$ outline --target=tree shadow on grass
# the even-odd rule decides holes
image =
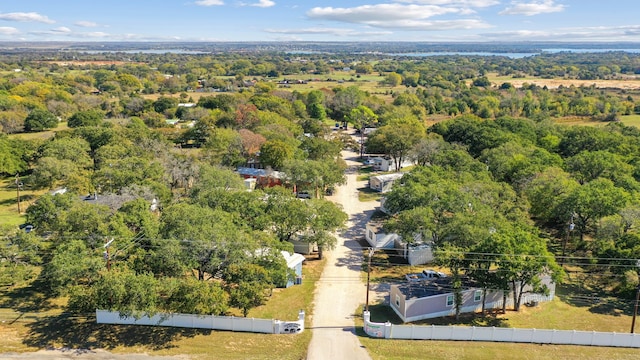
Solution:
[[[613,296],[607,289],[596,286],[590,286],[583,282],[575,282],[573,283],[567,283],[556,286],[556,296],[563,302],[576,307],[584,307],[588,308],[590,312],[597,314],[614,316],[629,315],[633,314],[633,305],[631,299],[624,298]]]
[[[45,291],[45,285],[42,279],[37,279],[27,286],[14,287],[6,291],[0,292],[0,308],[10,308],[17,312],[39,312],[57,309],[57,305],[51,302],[51,295]]]
[[[0,200],[0,206],[13,206],[17,205],[17,195],[16,197],[12,197],[4,199],[5,200]],[[35,195],[25,194],[27,195],[21,195],[20,198],[20,202],[23,203],[30,202],[36,199]]]
[[[199,335],[209,335],[213,331],[204,329],[191,329],[149,326],[97,324],[94,316],[84,317],[76,317],[65,315],[44,317],[27,325],[29,331],[22,343],[28,346],[39,348],[65,347],[75,349],[93,349],[100,348],[110,350],[119,347],[142,347],[151,350],[162,350],[176,347],[175,343],[178,339],[193,337]]]

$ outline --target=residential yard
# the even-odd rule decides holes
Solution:
[[[311,330],[297,335],[276,335],[175,328],[96,324],[94,315],[77,317],[62,313],[63,299],[48,300],[40,290],[37,282],[34,286],[12,289],[2,289],[0,293],[0,336],[4,339],[0,343],[0,353],[34,351],[45,348],[103,349],[116,353],[146,353],[154,355],[174,355],[185,354],[197,359],[221,358],[228,359],[304,359],[311,337]],[[308,327],[311,323],[313,296],[316,281],[319,277],[325,261],[309,257],[303,267],[303,281],[302,285],[276,290],[267,304],[251,310],[248,317],[296,320],[300,309],[304,309],[307,315],[305,322]]]
[[[505,314],[488,315],[484,317],[479,314],[464,315],[457,321],[452,317],[425,320],[412,323],[414,325],[449,325],[482,326],[593,331],[628,333],[630,329],[633,299],[619,299],[611,296],[607,289],[599,286],[600,282],[593,275],[572,266],[568,282],[557,287],[555,300],[535,307],[522,307],[520,312],[509,311]],[[636,359],[640,353],[638,349],[521,344],[470,342],[457,342],[373,339],[361,332],[360,341],[369,351],[373,359],[493,359],[497,358],[520,359]],[[375,253],[372,259],[371,278],[373,283],[403,283],[405,274],[429,268],[447,272],[445,269],[429,266],[409,266],[401,264],[399,258],[381,251]],[[372,321],[403,324],[387,304],[372,304],[370,308]],[[362,317],[357,317],[357,326],[363,326]],[[361,314],[361,308],[356,313]]]

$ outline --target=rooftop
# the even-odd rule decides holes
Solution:
[[[436,295],[449,294],[453,292],[452,283],[451,285],[452,278],[438,278],[440,279],[426,280],[415,282],[411,282],[395,285],[401,293],[405,296],[407,300],[427,297]],[[463,279],[463,288],[473,287],[474,283],[468,279]]]

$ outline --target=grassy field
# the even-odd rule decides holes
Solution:
[[[603,80],[589,80],[567,79],[556,78],[552,79],[547,79],[530,76],[519,78],[514,78],[511,76],[500,76],[494,73],[490,73],[486,76],[494,85],[499,86],[503,83],[507,82],[518,88],[520,88],[524,83],[533,84],[542,87],[546,86],[550,89],[554,89],[560,86],[568,87],[573,85],[577,87],[582,86],[588,87],[594,85],[599,88],[623,89],[628,90],[640,89],[640,78],[635,77],[623,79]]]
[[[631,126],[640,127],[640,115],[627,115],[623,116],[619,116],[622,123],[628,126]]]
[[[0,224],[16,226],[23,223],[25,218],[24,213],[28,205],[35,199],[36,193],[27,189],[23,189],[20,193],[20,198],[21,212],[19,215],[18,210],[17,191],[14,177],[0,179]]]
[[[283,80],[303,80],[307,83],[299,84],[277,85],[278,90],[305,92],[321,89],[333,89],[339,86],[343,87],[356,86],[362,90],[383,99],[387,102],[391,102],[393,92],[402,92],[407,88],[403,86],[392,87],[379,84],[385,78],[377,74],[368,74],[357,77],[354,72],[336,71],[330,74],[318,75],[304,74],[283,76],[279,78],[268,78],[263,80],[268,82],[272,82],[276,83]],[[201,97],[215,95],[220,93],[187,92],[187,95],[197,102]],[[161,96],[180,97],[179,93],[174,94],[150,94],[142,95],[145,99],[155,100]],[[230,77],[220,77],[224,79]]]
[[[0,299],[0,338],[0,353],[34,351],[39,349],[67,347],[77,349],[91,349],[100,348],[116,353],[146,353],[154,355],[173,355],[186,354],[195,359],[210,359],[215,354],[215,358],[228,359],[304,359],[311,337],[311,330],[297,335],[275,335],[173,328],[114,325],[96,325],[94,316],[74,317],[62,313],[63,300],[59,299],[53,302],[46,299],[37,287],[32,286],[4,291]],[[313,310],[312,305],[315,282],[319,277],[325,262],[310,258],[303,264],[303,285],[276,290],[267,304],[251,310],[248,317],[270,318],[296,320],[300,309],[304,309],[307,315],[305,325],[310,326]]]

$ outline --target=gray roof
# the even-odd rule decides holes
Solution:
[[[389,181],[397,180],[401,178],[406,174],[404,173],[393,173],[391,174],[385,174],[373,176],[370,178],[375,178],[382,182]]]
[[[431,280],[425,280],[417,282],[413,282],[397,285],[398,290],[405,295],[406,299],[414,299],[427,297],[436,295],[449,294],[453,292],[452,279],[448,277],[446,278],[442,278]],[[475,287],[476,283],[467,278],[462,278],[462,288],[465,289]]]
[[[236,170],[240,175],[258,177],[267,177],[267,176],[278,179],[284,179],[284,173],[277,171],[262,169],[241,167]]]

